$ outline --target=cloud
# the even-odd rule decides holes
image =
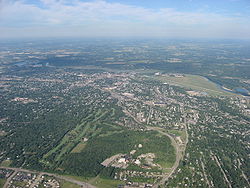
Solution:
[[[216,13],[198,12],[182,12],[171,8],[153,9],[119,3],[110,3],[103,0],[91,1],[84,1],[75,0],[71,1],[63,0],[41,0],[38,4],[34,4],[23,1],[5,0],[0,0],[0,29],[4,32],[4,36],[19,34],[24,36],[28,34],[33,35],[42,35],[51,36],[52,32],[45,32],[46,30],[53,31],[60,36],[61,35],[95,36],[102,35],[108,36],[113,35],[136,36],[140,35],[151,36],[187,36],[194,35],[202,37],[220,37],[224,34],[229,35],[233,37],[237,36],[237,32],[241,32],[241,36],[250,38],[250,25],[250,21],[246,18],[242,16],[226,16]],[[243,28],[246,32],[242,32]],[[37,32],[32,32],[32,29]]]

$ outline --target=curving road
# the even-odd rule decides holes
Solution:
[[[147,127],[149,130],[153,130],[157,131],[161,134],[166,136],[170,138],[172,144],[176,151],[176,160],[174,164],[171,168],[171,171],[167,174],[163,175],[163,177],[160,182],[159,182],[152,187],[155,188],[159,187],[159,185],[163,185],[172,175],[176,170],[179,165],[179,163],[182,157],[182,152],[179,146],[173,137],[167,133],[162,131],[163,130],[165,129],[158,127]]]
[[[68,177],[62,176],[55,174],[44,172],[39,172],[25,169],[19,168],[4,167],[0,166],[0,168],[9,169],[14,171],[10,177],[7,180],[3,188],[7,188],[12,178],[20,171],[31,173],[38,173],[38,177],[37,177],[35,182],[30,186],[30,188],[34,187],[35,184],[38,183],[39,179],[42,175],[47,175],[52,176],[56,178],[70,182],[78,185],[82,187],[83,188],[96,188],[96,187],[88,183],[76,180]],[[171,168],[171,171],[163,176],[163,177],[160,182],[159,182],[152,187],[155,188],[156,188],[165,183],[172,175],[175,172],[179,165],[181,158],[182,160],[183,154],[182,152],[184,151],[188,140],[186,134],[186,140],[184,149],[181,150],[179,145],[172,136],[165,132],[163,132],[164,130],[163,128],[157,127],[148,127],[150,126],[146,127],[150,130],[153,130],[158,132],[163,135],[167,136],[171,140],[171,144],[172,144],[176,151],[176,160],[174,164]]]
[[[38,177],[41,177],[43,175],[53,176],[53,177],[70,182],[78,185],[82,187],[83,188],[96,188],[96,187],[92,185],[85,182],[79,181],[68,177],[62,176],[55,174],[44,172],[39,172],[25,169],[19,168],[4,167],[0,166],[0,168],[12,170],[14,170],[14,172],[7,180],[4,186],[3,187],[3,188],[7,188],[9,184],[9,183],[13,177],[14,177],[16,173],[20,171],[30,173],[36,173],[40,174],[38,176],[36,179],[37,180]],[[31,184],[30,188],[32,188],[34,187],[34,182],[33,184]],[[35,183],[37,182],[39,181],[34,181],[36,182]]]

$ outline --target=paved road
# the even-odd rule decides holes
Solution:
[[[155,127],[147,127],[148,129],[157,131],[162,134],[170,138],[171,142],[174,147],[176,151],[176,160],[174,164],[171,168],[171,170],[168,174],[164,175],[163,176],[163,177],[159,183],[154,185],[153,188],[156,188],[160,186],[158,185],[163,185],[172,175],[175,171],[179,165],[179,163],[182,157],[182,153],[179,146],[172,136],[167,133],[162,131],[163,130],[164,130],[163,128]]]
[[[150,130],[155,130],[164,135],[170,138],[171,142],[174,147],[176,151],[176,160],[172,168],[171,169],[170,173],[167,174],[163,176],[162,180],[157,184],[156,184],[152,187],[155,188],[159,187],[159,185],[163,185],[172,175],[175,172],[179,165],[180,160],[183,158],[183,154],[186,148],[186,146],[188,142],[188,134],[187,130],[186,115],[184,119],[185,124],[185,128],[186,138],[183,149],[181,151],[180,147],[172,136],[165,132],[162,131],[165,129],[158,127],[152,127],[148,126],[146,127]],[[123,98],[123,97],[116,93],[111,91],[109,91],[112,97],[118,99],[118,106],[119,104],[122,108],[121,102]],[[129,116],[133,118],[136,123],[141,124],[141,122],[129,112],[128,111],[124,109],[123,111]],[[157,88],[155,92],[159,94],[158,98],[161,98],[161,94],[159,90],[159,88]],[[138,100],[134,98],[132,98],[135,100]],[[147,121],[148,123],[148,120]]]
[[[7,188],[10,181],[15,174],[20,171],[30,173],[39,173],[38,177],[42,176],[43,175],[53,176],[53,177],[70,182],[78,185],[82,187],[83,188],[96,188],[96,187],[85,182],[79,181],[68,177],[62,176],[55,174],[44,172],[40,172],[24,169],[20,168],[16,168],[4,167],[0,166],[0,168],[8,169],[13,170],[14,170],[14,172],[7,180],[3,188]],[[29,187],[32,188],[33,184]]]
[[[17,174],[18,170],[14,170],[14,171],[9,177],[5,183],[3,187],[3,188],[7,188],[11,179]]]

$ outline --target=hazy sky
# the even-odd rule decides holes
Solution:
[[[233,38],[250,39],[250,0],[93,0],[0,0],[0,38],[25,37],[61,37],[65,36],[70,37],[131,37],[170,37],[197,38]]]

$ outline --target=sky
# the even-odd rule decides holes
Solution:
[[[250,39],[250,0],[0,0],[0,38],[16,38],[55,37],[151,37],[178,38],[199,38],[244,39]]]

